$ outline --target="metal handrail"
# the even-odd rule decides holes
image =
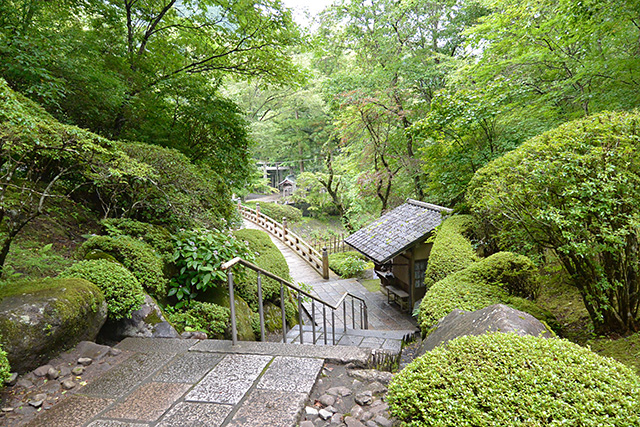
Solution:
[[[326,308],[332,309],[332,339],[335,346],[335,311],[342,305],[344,314],[343,319],[345,332],[347,328],[346,323],[346,298],[352,298],[352,326],[354,330],[356,325],[355,318],[355,300],[360,301],[360,325],[362,329],[368,329],[368,308],[364,299],[348,292],[344,293],[336,304],[329,303],[315,296],[282,278],[240,257],[236,257],[220,266],[221,270],[227,270],[230,301],[231,320],[232,332],[232,339],[234,346],[237,342],[237,329],[235,315],[234,284],[231,268],[236,265],[243,265],[257,272],[258,298],[261,334],[261,338],[264,342],[265,337],[261,277],[263,275],[275,280],[281,284],[281,306],[283,325],[283,342],[286,342],[286,328],[284,298],[284,285],[296,292],[298,298],[299,322],[301,328],[300,335],[300,343],[303,344],[302,317],[301,309],[302,299],[302,295],[322,305],[323,309],[324,335],[324,343],[327,344],[326,313]],[[315,326],[315,318],[312,319],[313,339],[315,345],[315,339],[316,333]],[[312,301],[312,311],[315,312],[315,306]],[[312,313],[312,317],[316,314]]]

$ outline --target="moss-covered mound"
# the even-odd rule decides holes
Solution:
[[[463,235],[472,227],[472,217],[467,215],[460,215],[451,217],[443,222],[437,233],[433,243],[425,276],[425,285],[427,289],[450,274],[461,270],[479,260],[470,241]]]
[[[302,214],[301,210],[289,205],[265,202],[259,202],[261,213],[279,222],[281,222],[284,216],[289,223],[294,223],[302,221]],[[256,202],[248,202],[245,204],[254,209],[256,209]]]
[[[78,262],[61,273],[58,277],[65,278],[80,278],[88,281],[98,286],[103,293],[108,307],[108,316],[110,320],[116,320],[129,318],[132,312],[139,309],[144,302],[144,290],[134,275],[122,265],[105,260],[87,260]]]
[[[112,237],[123,236],[127,236],[142,240],[148,244],[160,255],[164,258],[169,257],[173,254],[173,246],[171,233],[164,227],[156,225],[124,218],[105,219],[101,222],[107,235]]]
[[[167,313],[168,320],[174,325],[179,333],[181,333],[186,330],[191,331],[203,331],[207,333],[209,338],[224,339],[225,335],[230,327],[230,312],[229,308],[220,306],[212,303],[193,301],[188,308],[171,313]]]
[[[625,366],[611,359],[599,356],[589,350],[567,341],[509,334],[493,333],[484,335],[461,337],[431,351],[411,363],[393,379],[387,396],[392,414],[409,426],[472,426],[476,427],[495,426],[640,426],[640,378]]]
[[[462,270],[449,275],[444,279],[437,282],[429,289],[421,302],[418,319],[421,330],[425,333],[441,319],[456,308],[467,311],[474,311],[495,304],[501,303],[531,314],[554,329],[558,326],[552,314],[540,308],[533,302],[509,293],[512,284],[518,288],[527,289],[534,287],[531,283],[534,279],[531,261],[520,255],[505,252],[493,255]],[[521,266],[523,270],[511,269],[515,266]]]
[[[155,252],[151,246],[144,242],[128,236],[119,236],[115,237],[105,236],[94,236],[84,242],[80,249],[80,256],[85,257],[93,251],[101,251],[113,256],[119,262],[131,271],[138,280],[145,290],[159,299],[165,298],[167,293],[167,281],[163,274],[163,264],[159,255]]]
[[[346,251],[344,252],[333,253],[329,255],[329,265],[330,269],[343,278],[349,278],[357,276],[366,270],[373,267],[373,263],[367,261],[367,260],[361,253],[354,251]]]
[[[84,279],[48,279],[32,282],[16,282],[2,286],[0,290],[0,343],[8,355],[12,368],[20,373],[33,369],[83,340],[94,341],[107,316],[107,309],[103,294],[97,286]]]

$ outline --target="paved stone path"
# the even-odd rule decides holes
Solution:
[[[367,364],[372,350],[353,347],[300,346],[278,343],[244,342],[232,346],[230,341],[173,339],[127,338],[115,347],[131,354],[128,358],[48,410],[42,412],[26,426],[104,427],[193,426],[292,427],[296,425],[325,362]]]

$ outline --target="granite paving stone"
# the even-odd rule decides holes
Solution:
[[[233,427],[259,427],[263,426],[276,427],[292,427],[296,426],[299,415],[303,409],[307,398],[307,394],[281,391],[253,389],[249,394],[247,399],[235,414],[228,426]]]
[[[358,336],[355,336],[343,335],[340,339],[337,344],[339,345],[346,346],[359,346],[363,340],[363,338]]]
[[[168,365],[161,370],[152,380],[162,382],[189,383],[193,384],[197,382],[201,379],[222,359],[222,355],[206,353],[190,352],[178,356]]]
[[[121,403],[118,404],[110,410],[103,416],[106,418],[115,418],[151,422],[156,420],[168,410],[173,404],[177,400],[190,388],[190,384],[152,382],[144,384],[137,389]]]
[[[140,382],[154,373],[164,365],[169,360],[174,356],[174,354],[152,353],[137,353],[125,361],[86,386],[79,390],[80,394],[96,397],[112,398],[116,399],[127,394],[135,388]],[[163,341],[159,339],[155,341]]]
[[[175,354],[185,352],[191,347],[196,344],[198,340],[194,340],[177,338],[169,338],[157,339],[137,337],[127,337],[115,347],[122,350],[129,350],[144,353],[152,353],[156,352],[163,353],[173,353]]]
[[[42,413],[26,425],[28,427],[47,427],[60,426],[69,427],[82,426],[109,406],[113,400],[74,395],[57,404],[47,411]]]
[[[231,405],[226,405],[207,403],[180,402],[163,417],[157,425],[157,427],[198,427],[202,426],[213,427],[220,427],[233,408]]]
[[[100,419],[91,423],[86,427],[147,427],[150,425],[146,423],[137,423],[127,422],[115,420],[104,420]]]
[[[186,397],[187,401],[207,402],[211,403],[234,404],[239,402],[265,368],[272,358],[271,356],[229,354],[214,367],[212,371],[203,378]]]
[[[371,337],[365,337],[362,341],[360,345],[360,346],[364,347],[375,348],[381,348],[382,344],[385,342],[385,338]]]
[[[323,366],[323,360],[319,359],[280,356],[275,358],[257,384],[258,389],[285,391],[292,391],[306,393],[310,392]]]

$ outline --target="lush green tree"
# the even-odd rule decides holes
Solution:
[[[625,333],[638,330],[640,317],[640,265],[638,249],[640,219],[637,208],[640,203],[640,156],[637,147],[640,136],[640,112],[605,113],[570,122],[536,137],[479,170],[470,183],[468,201],[478,221],[483,222],[491,235],[496,236],[499,246],[535,255],[553,251],[572,278],[573,283],[581,293],[596,331],[600,333]]]

